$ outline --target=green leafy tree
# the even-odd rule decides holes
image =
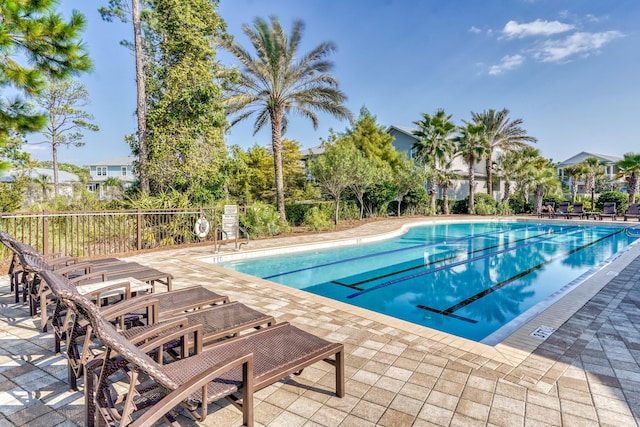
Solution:
[[[624,178],[627,183],[627,191],[629,195],[629,203],[635,203],[635,197],[640,191],[640,153],[625,153],[622,160],[617,163],[618,172],[615,177],[619,179]]]
[[[534,206],[536,212],[540,212],[542,207],[543,198],[548,195],[557,194],[561,192],[561,187],[560,182],[557,176],[557,170],[554,163],[551,160],[540,157],[530,158],[527,167],[527,172],[529,176],[529,183],[534,189]]]
[[[401,205],[404,199],[410,192],[414,191],[425,184],[426,178],[424,170],[414,159],[401,158],[394,168],[390,180],[392,186],[395,194],[395,199],[397,203],[397,216],[401,216]]]
[[[32,178],[32,180],[38,187],[41,191],[42,195],[42,200],[46,201],[49,197],[49,192],[52,186],[51,177],[46,174],[40,174],[36,177]]]
[[[44,141],[36,144],[47,144],[51,145],[54,190],[55,194],[59,195],[58,160],[58,149],[62,146],[71,146],[80,147],[84,145],[82,130],[98,131],[99,127],[91,122],[93,115],[82,109],[89,104],[88,92],[82,83],[72,80],[50,80],[48,87],[38,96],[38,104],[44,110],[47,117],[47,125],[40,133],[45,137]]]
[[[10,0],[0,0],[0,89],[9,86],[18,90],[18,94],[36,95],[45,88],[47,75],[56,78],[64,78],[76,72],[89,70],[91,63],[80,39],[80,35],[85,26],[85,18],[75,11],[66,23],[54,10],[57,5],[57,0],[20,1]],[[11,132],[24,133],[39,131],[46,123],[46,117],[42,114],[31,110],[26,102],[20,96],[10,99],[0,96],[0,146],[5,145]]]
[[[448,215],[449,213],[448,194],[449,190],[453,185],[454,181],[460,179],[461,176],[457,170],[453,169],[453,165],[451,160],[443,163],[440,169],[436,171],[435,180],[439,187],[440,187],[443,201],[443,214]]]
[[[375,184],[385,179],[385,172],[390,169],[388,166],[381,168],[375,160],[366,156],[363,152],[358,150],[354,156],[352,165],[353,167],[352,173],[355,178],[351,183],[349,187],[356,198],[360,207],[360,219],[364,218],[364,200],[366,193],[370,191]],[[348,144],[348,141],[341,141],[340,144]]]
[[[286,131],[288,123],[288,114],[296,112],[311,120],[313,126],[317,129],[318,122],[317,111],[328,113],[340,119],[351,119],[351,113],[343,104],[347,98],[338,88],[338,81],[328,73],[333,65],[326,57],[335,50],[335,44],[328,42],[322,43],[305,54],[298,56],[304,27],[301,21],[295,21],[291,32],[288,36],[276,17],[271,17],[271,24],[260,18],[255,19],[253,28],[246,24],[242,28],[256,51],[256,58],[238,43],[230,39],[221,39],[220,44],[239,60],[243,67],[236,82],[228,87],[226,99],[228,112],[236,115],[232,120],[232,125],[255,114],[254,134],[258,132],[268,121],[271,125],[271,133],[276,189],[277,209],[281,219],[285,220],[285,200],[282,151],[282,136]]]
[[[475,214],[475,164],[486,156],[489,150],[488,144],[485,138],[483,130],[481,126],[466,122],[465,126],[459,129],[459,135],[454,138],[457,144],[457,153],[464,161],[467,165],[469,187],[468,206],[468,210],[470,214]]]
[[[455,143],[452,138],[457,129],[456,125],[451,120],[452,115],[447,115],[443,109],[440,109],[432,116],[426,113],[422,113],[422,119],[413,123],[419,127],[413,133],[419,140],[412,146],[416,151],[416,158],[423,162],[426,171],[431,172],[429,180],[430,182],[430,208],[433,213],[436,209],[437,182],[435,173],[441,166],[449,161],[453,154],[455,149]]]
[[[393,145],[394,137],[387,132],[384,126],[377,124],[377,119],[369,111],[366,107],[362,107],[360,114],[356,122],[344,134],[340,135],[340,139],[348,141],[376,163],[377,167],[393,167],[399,163],[400,155],[397,150]]]
[[[288,165],[283,170],[283,174],[285,198],[289,203],[300,199],[304,197],[304,193],[306,180],[300,147],[300,143],[295,140],[284,138],[282,141],[282,154],[283,164]],[[274,173],[271,173],[272,181],[272,188],[276,188],[273,184]],[[273,153],[270,153],[271,157],[271,165],[273,165]]]
[[[147,135],[146,140],[148,152],[147,173],[152,194],[172,188],[202,198],[201,192],[209,192],[213,200],[221,195],[225,180],[220,172],[226,157],[223,135],[226,119],[222,102],[222,88],[216,77],[221,66],[216,61],[213,40],[223,35],[225,26],[211,2],[207,0],[192,0],[188,2],[177,0],[156,1],[151,12],[153,37],[157,44],[149,44],[147,74],[146,78],[148,94],[147,103]]]
[[[319,186],[329,195],[335,200],[335,209],[334,224],[338,225],[340,207],[339,206],[341,197],[343,193],[357,178],[353,172],[353,166],[356,157],[361,154],[351,144],[327,144],[324,153],[313,158],[309,163],[308,170]]]
[[[487,193],[492,195],[492,187],[493,181],[492,177],[494,154],[496,149],[506,152],[516,149],[521,148],[527,144],[537,142],[537,138],[527,135],[525,130],[521,127],[523,120],[519,119],[512,120],[508,118],[509,110],[505,109],[498,111],[490,109],[479,113],[471,112],[474,123],[483,127],[486,139],[489,146],[489,150],[485,158],[486,165]]]

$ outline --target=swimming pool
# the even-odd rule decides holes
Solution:
[[[575,285],[601,267],[603,263],[636,240],[624,234],[624,225],[589,225],[578,223],[546,223],[491,221],[464,223],[440,223],[412,228],[401,236],[379,242],[319,251],[308,251],[219,263],[217,265],[259,277],[476,341],[481,341],[533,307],[559,291]]]

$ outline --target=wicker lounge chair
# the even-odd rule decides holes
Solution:
[[[627,221],[628,218],[638,218],[639,222],[640,220],[640,204],[638,203],[632,203],[634,204],[630,204],[628,209],[624,216],[624,221]]]
[[[20,253],[18,257],[24,270],[21,281],[23,287],[27,290],[31,315],[36,316],[40,314],[42,331],[46,333],[48,322],[48,306],[54,302],[51,291],[47,285],[41,281],[38,272],[42,270],[54,270],[45,260],[38,255],[29,253]],[[126,270],[118,274],[114,271],[98,271],[69,279],[75,284],[95,284],[110,280],[120,280],[125,281],[132,278],[148,283],[155,289],[155,281],[165,282],[170,291],[172,275],[150,268],[139,266],[144,269]],[[55,270],[59,273],[66,274],[68,269],[73,270],[75,266],[71,265]]]
[[[545,202],[542,207],[538,213],[539,218],[547,216],[551,218],[555,217],[555,202]]]
[[[332,343],[286,323],[275,325],[210,346],[202,350],[200,337],[202,333],[200,327],[185,328],[173,334],[161,335],[138,347],[117,332],[113,326],[103,318],[98,308],[77,292],[69,282],[52,272],[44,271],[43,275],[62,300],[81,317],[90,322],[95,334],[106,347],[105,359],[94,359],[87,368],[87,382],[93,382],[93,373],[100,373],[94,402],[105,421],[111,424],[121,420],[124,425],[132,420],[133,411],[144,408],[148,404],[152,405],[133,425],[148,425],[162,418],[167,412],[180,403],[186,406],[197,419],[203,421],[207,414],[207,403],[225,397],[242,410],[244,425],[253,425],[252,393],[322,360],[335,366],[336,395],[344,397],[344,345],[337,343]],[[195,355],[179,360],[168,365],[160,365],[144,353],[156,350],[161,352],[165,343],[194,333]],[[126,367],[129,374],[130,383],[126,394],[114,398],[111,380],[113,374]],[[162,391],[161,400],[151,401],[144,399],[149,396],[142,392],[138,377],[139,372],[146,373],[157,387],[154,391]],[[91,401],[87,401],[87,424],[91,424],[94,410]],[[240,400],[231,394],[238,390],[243,391]],[[203,379],[206,373],[214,369],[215,373]],[[163,360],[160,353],[157,360]],[[200,413],[195,412],[200,406]]]
[[[574,203],[573,206],[572,211],[567,213],[566,215],[568,218],[577,217],[581,219],[585,216],[585,213],[583,207],[583,203]]]
[[[616,207],[616,203],[614,202],[607,202],[605,203],[604,203],[602,212],[599,215],[599,219],[601,220],[605,217],[610,217],[615,221],[617,216]]]
[[[556,217],[567,217],[569,208],[569,203],[567,202],[563,202],[561,203],[560,203],[557,210],[556,211]]]

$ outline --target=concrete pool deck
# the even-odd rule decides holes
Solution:
[[[266,313],[328,339],[346,344],[346,395],[342,400],[333,395],[333,377],[330,366],[320,363],[304,370],[302,374],[256,392],[255,425],[276,426],[396,426],[456,425],[549,426],[599,425],[634,426],[640,422],[640,245],[635,245],[532,319],[523,323],[520,329],[495,346],[484,345],[231,271],[197,260],[213,254],[211,245],[141,254],[128,258],[173,274],[175,289],[200,283]],[[31,318],[23,304],[14,304],[5,275],[0,281],[0,425],[82,425],[82,393],[67,391],[65,357],[52,354],[53,335],[38,332],[38,321]],[[252,241],[242,252],[370,236],[391,232],[410,222],[434,220],[413,218],[372,222],[348,231]],[[214,404],[204,425],[241,425],[241,416],[238,410],[223,401]],[[557,329],[545,340],[529,335],[541,326]]]

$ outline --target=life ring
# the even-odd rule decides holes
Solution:
[[[207,236],[210,229],[210,225],[207,219],[203,216],[201,216],[196,222],[194,228],[194,232],[199,238],[203,238]]]

